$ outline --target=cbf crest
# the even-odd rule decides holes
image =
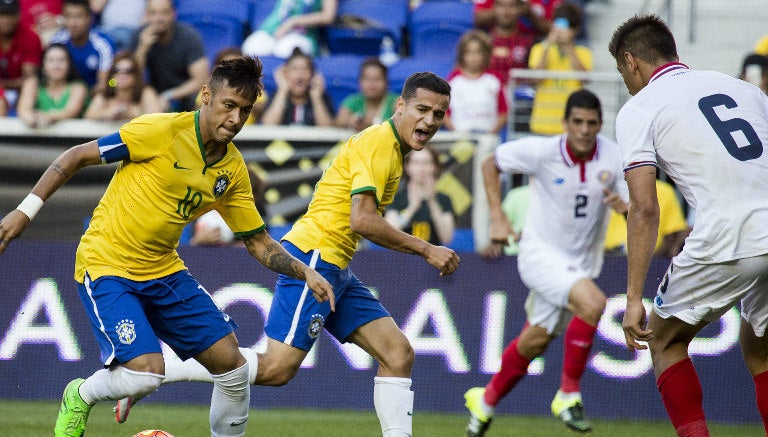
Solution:
[[[311,338],[317,338],[324,325],[324,319],[322,315],[318,314],[314,314],[311,319],[309,325],[308,329],[308,333]]]
[[[122,344],[130,345],[136,338],[136,334],[135,325],[133,321],[128,319],[123,319],[116,325],[115,330],[118,336],[119,340]]]
[[[216,179],[213,188],[213,194],[214,198],[218,199],[225,193],[230,183],[229,175],[225,174],[220,174]]]

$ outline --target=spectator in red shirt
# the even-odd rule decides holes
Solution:
[[[6,97],[12,105],[15,100],[13,95],[17,94],[24,79],[28,77],[34,77],[38,71],[42,56],[42,48],[39,36],[30,28],[20,24],[20,10],[18,0],[0,0],[0,86],[6,89]]]
[[[527,68],[529,51],[534,42],[533,35],[521,32],[518,25],[519,19],[525,14],[528,7],[526,0],[495,0],[492,9],[494,14],[493,21],[494,25],[491,30],[492,50],[489,70],[501,78],[504,85],[509,85],[509,71],[513,68]]]
[[[44,45],[47,45],[49,39],[60,27],[60,21],[62,13],[63,0],[18,0],[20,5],[20,21],[23,26],[31,28],[37,33]]]
[[[543,37],[548,34],[552,24],[552,18],[554,9],[562,0],[523,0],[524,12],[519,19],[517,24],[520,32],[535,37]],[[476,27],[489,29],[494,25],[495,15],[493,8],[496,0],[476,0],[474,8],[474,23]]]

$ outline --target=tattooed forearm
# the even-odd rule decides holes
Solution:
[[[267,245],[264,250],[260,255],[260,262],[270,269],[278,273],[283,274],[299,279],[304,279],[301,271],[297,269],[297,261],[290,254],[286,252],[284,248],[275,242]]]
[[[62,177],[65,179],[69,179],[69,175],[66,170],[62,167],[62,165],[57,162],[54,162],[50,167],[52,171],[56,172],[57,173]]]

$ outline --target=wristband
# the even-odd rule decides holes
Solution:
[[[32,221],[43,205],[44,201],[38,196],[31,193],[15,208],[23,213]]]

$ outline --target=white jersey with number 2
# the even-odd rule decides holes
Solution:
[[[556,250],[593,278],[598,276],[602,267],[605,235],[610,208],[604,201],[603,188],[619,193],[624,200],[629,199],[621,168],[621,155],[617,144],[598,134],[596,150],[590,160],[576,160],[566,147],[566,135],[550,137],[528,137],[502,144],[495,151],[496,166],[503,172],[527,174],[531,176],[531,196],[526,220],[519,245],[521,258],[532,252],[541,250],[548,251]]]
[[[683,246],[688,257],[703,263],[718,263],[768,253],[768,122],[768,98],[759,88],[738,79],[716,72],[691,70],[681,63],[672,63],[661,67],[652,76],[649,83],[623,106],[616,119],[617,140],[622,150],[624,170],[646,165],[656,165],[669,175],[695,212],[693,230]]]

